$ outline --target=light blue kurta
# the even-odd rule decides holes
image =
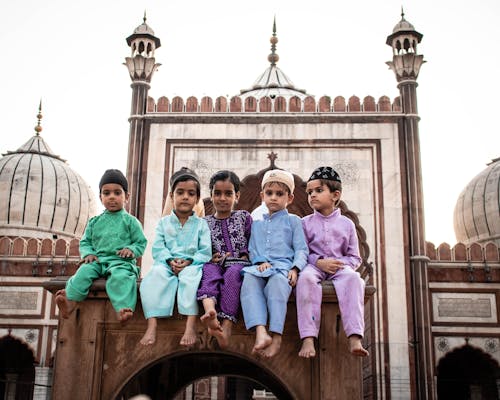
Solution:
[[[282,334],[286,316],[288,299],[292,289],[288,280],[288,272],[295,266],[299,271],[303,269],[307,262],[308,250],[300,218],[290,213],[285,209],[270,215],[264,213],[263,220],[253,221],[249,246],[250,260],[254,265],[243,268],[244,277],[241,292],[241,301],[244,318],[247,330],[259,325],[267,326],[269,316],[269,331]],[[259,264],[264,262],[270,263],[271,267],[261,272],[257,269]]]
[[[207,222],[193,214],[182,226],[176,215],[173,213],[160,219],[156,228],[156,234],[152,249],[152,253],[154,261],[153,266],[140,285],[141,299],[145,318],[158,317],[167,317],[172,316],[176,298],[179,313],[185,315],[198,315],[197,291],[202,274],[203,263],[210,261],[212,255],[210,231]],[[192,260],[192,264],[186,267],[176,276],[167,262],[175,258]]]

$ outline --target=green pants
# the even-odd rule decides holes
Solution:
[[[66,285],[66,295],[68,300],[77,301],[82,301],[87,297],[93,281],[99,278],[106,278],[106,291],[114,308],[117,312],[125,308],[129,308],[135,310],[137,299],[137,279],[139,275],[139,268],[135,265],[134,261],[115,256],[111,257],[101,257],[97,262],[82,264],[74,275],[68,281]]]

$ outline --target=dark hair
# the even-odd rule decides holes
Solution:
[[[181,169],[175,172],[172,176],[170,181],[171,187],[171,192],[173,192],[180,181],[181,182],[192,181],[196,183],[197,198],[201,198],[201,188],[200,183],[198,177],[194,171],[186,167],[182,167]]]
[[[339,191],[342,192],[342,186],[341,182],[327,179],[320,179],[322,185],[327,186],[331,192]]]
[[[216,182],[229,180],[233,185],[235,193],[238,193],[240,190],[240,180],[238,176],[233,172],[228,170],[221,170],[212,175],[211,179],[210,177],[209,188],[211,194]]]

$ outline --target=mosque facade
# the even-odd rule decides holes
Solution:
[[[363,274],[366,284],[377,289],[366,304],[366,344],[371,354],[363,363],[362,394],[367,399],[499,398],[500,328],[499,194],[500,162],[497,158],[466,187],[457,202],[454,224],[459,244],[435,246],[425,240],[417,100],[417,78],[425,58],[416,50],[423,37],[403,16],[385,42],[392,49],[392,59],[387,63],[394,74],[401,95],[392,100],[387,97],[317,97],[297,87],[278,66],[276,24],[273,28],[269,65],[251,87],[232,97],[151,98],[147,95],[158,67],[154,52],[162,45],[145,19],[126,40],[132,52],[125,60],[133,84],[127,171],[131,193],[129,211],[142,221],[147,238],[152,238],[167,195],[172,172],[186,165],[199,173],[203,189],[208,187],[209,176],[219,169],[232,169],[246,182],[246,201],[239,205],[250,210],[258,206],[259,173],[272,167],[290,170],[301,183],[318,164],[333,166],[343,178],[343,201],[357,217],[365,264]],[[35,398],[46,398],[50,391],[52,358],[57,342],[57,313],[50,293],[42,288],[43,281],[55,276],[71,275],[77,268],[79,238],[89,217],[96,213],[94,196],[83,180],[52,152],[41,137],[40,115],[34,138],[14,152],[7,152],[0,161],[0,240],[2,313],[0,317],[0,345],[27,356],[16,364],[2,355],[0,375],[4,398],[25,398],[30,389]],[[149,248],[142,260],[144,275],[152,261]],[[297,195],[296,213],[305,213],[304,198]],[[30,381],[37,383],[29,388],[15,382]],[[202,194],[209,206],[207,189]],[[210,384],[203,385],[210,397]],[[469,397],[451,397],[455,392]]]

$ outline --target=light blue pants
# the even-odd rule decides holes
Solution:
[[[281,273],[277,273],[266,278],[255,276],[249,273],[245,273],[241,290],[241,303],[245,324],[247,329],[251,329],[259,325],[267,326],[269,316],[269,331],[280,334],[282,334],[286,317],[288,300],[292,289],[286,276]]]
[[[169,265],[156,262],[141,283],[140,288],[140,292],[144,315],[148,319],[152,317],[169,317],[173,315],[173,310],[176,298],[179,315],[198,315],[197,291],[202,274],[202,264],[196,265],[190,265],[186,267],[176,276]]]

